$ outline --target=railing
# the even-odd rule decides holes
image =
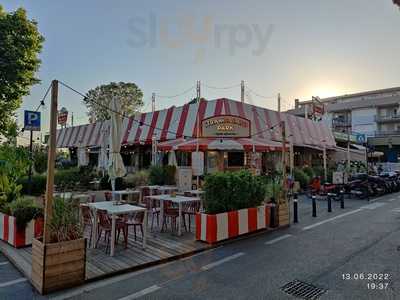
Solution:
[[[400,135],[400,130],[389,130],[385,131],[375,131],[375,136],[387,136]]]
[[[375,122],[400,122],[400,115],[396,115],[392,114],[394,115],[387,115],[383,116],[377,115],[375,117]]]

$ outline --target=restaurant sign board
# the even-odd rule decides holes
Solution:
[[[201,126],[202,137],[212,138],[217,137],[237,137],[235,138],[243,137],[247,138],[250,137],[251,128],[251,124],[249,120],[238,116],[224,115],[212,117],[203,120]]]

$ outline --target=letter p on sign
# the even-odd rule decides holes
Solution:
[[[41,123],[41,116],[40,112],[30,111],[25,111],[24,114],[24,129],[27,130],[36,131],[40,131]]]

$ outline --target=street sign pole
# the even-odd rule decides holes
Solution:
[[[32,171],[33,157],[33,132],[34,131],[30,130],[30,144],[29,149],[30,157],[30,161],[28,175],[28,193],[30,196],[32,189],[32,177],[33,169]]]

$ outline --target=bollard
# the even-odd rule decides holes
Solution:
[[[328,212],[332,212],[332,197],[329,193],[327,197],[328,205]]]
[[[275,228],[276,226],[276,204],[274,203],[272,203],[270,209],[270,226],[271,228]]]
[[[294,223],[298,223],[298,197],[296,192],[294,195],[293,205],[294,219],[293,221]]]
[[[344,209],[344,192],[342,189],[340,192],[340,205],[341,209]]]
[[[317,217],[316,210],[316,197],[314,194],[312,197],[312,217]]]

